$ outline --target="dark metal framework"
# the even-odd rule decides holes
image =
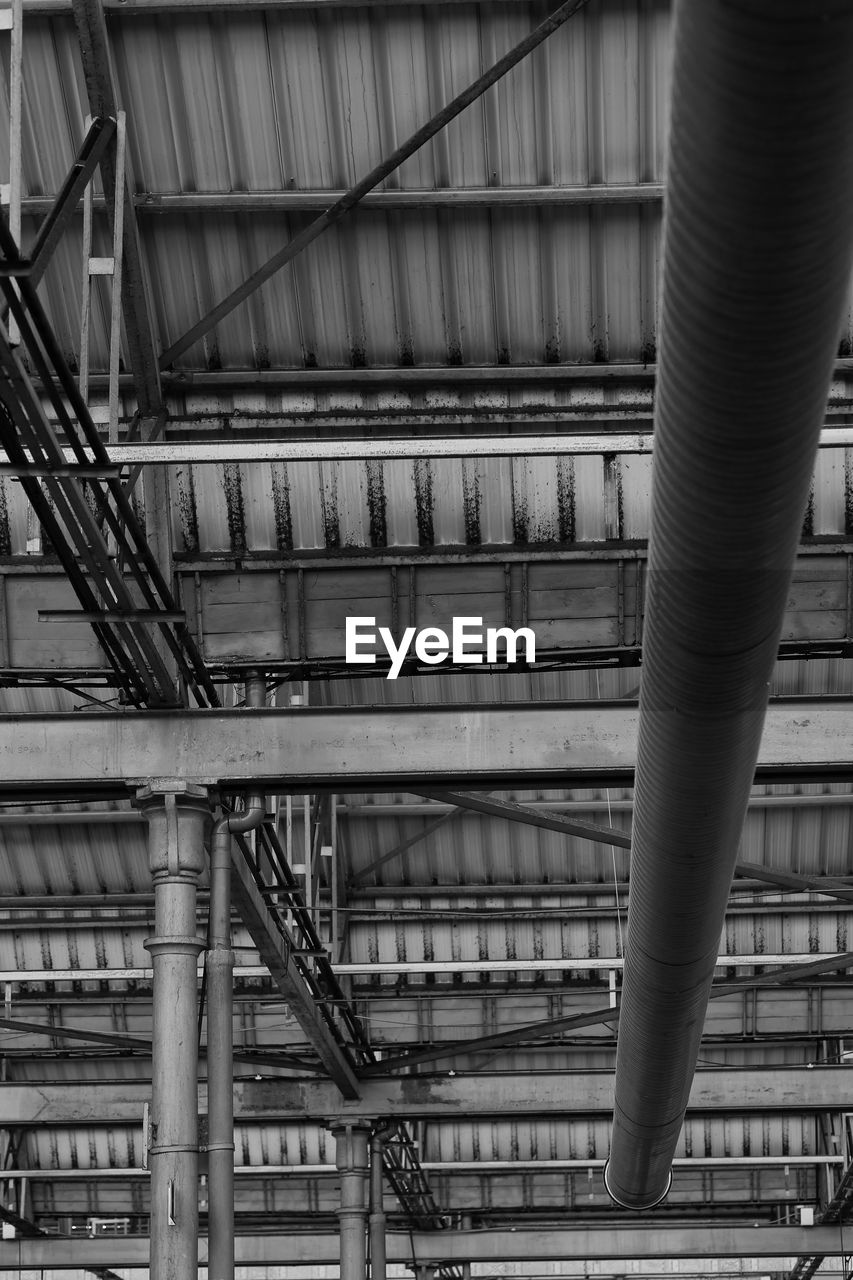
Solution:
[[[273,824],[266,822],[258,829],[257,849],[253,851],[244,836],[236,835],[236,842],[287,948],[292,945],[283,912],[290,912],[295,926],[298,949],[293,952],[293,958],[308,991],[316,1003],[329,1033],[349,1058],[355,1070],[377,1063],[377,1057],[361,1022],[340,984],[306,903],[298,881],[291,870]],[[383,1165],[386,1177],[407,1216],[414,1226],[423,1229],[436,1229],[445,1225],[442,1212],[434,1197],[422,1168],[412,1136],[403,1121],[391,1124],[384,1132]]]
[[[128,700],[136,705],[175,706],[184,701],[151,634],[136,621],[118,621],[124,615],[138,615],[140,600],[163,637],[185,688],[193,693],[199,705],[218,706],[219,698],[192,639],[175,617],[177,606],[121,482],[108,476],[109,456],[59,349],[35,291],[25,273],[29,266],[21,258],[4,218],[0,222],[0,248],[8,274],[0,278],[0,289],[18,325],[27,355],[51,404],[64,439],[74,452],[76,472],[69,475],[62,444],[47,418],[19,356],[0,333],[0,440],[85,612],[102,616],[92,626]],[[90,466],[102,478],[82,479]],[[111,552],[106,532],[115,540],[118,559]],[[29,474],[30,467],[38,468],[40,478]]]
[[[4,223],[0,225],[2,291],[20,327],[32,370],[28,370],[0,334],[0,441],[81,603],[75,619],[92,623],[113,673],[88,673],[93,679],[114,681],[125,699],[139,707],[174,707],[190,692],[203,708],[218,704],[214,679],[188,629],[161,556],[153,555],[127,496],[140,472],[135,464],[128,484],[111,464],[32,291],[53,246],[67,224],[79,192],[100,158],[110,193],[115,186],[108,144],[117,104],[101,3],[96,0],[72,0],[80,39],[91,108],[99,114],[55,207],[42,228],[30,261],[22,261]],[[532,1023],[499,1034],[431,1045],[379,1061],[353,1001],[338,981],[303,893],[271,823],[265,823],[253,850],[242,837],[238,841],[242,865],[280,938],[279,953],[291,964],[322,1026],[325,1044],[333,1046],[341,1080],[383,1076],[434,1062],[530,1045],[599,1023],[611,1030],[620,1018],[619,1005]],[[309,194],[300,206],[324,209],[318,218],[157,358],[144,291],[131,191],[125,193],[126,323],[139,411],[127,436],[153,438],[164,429],[164,408],[157,363],[165,367],[327,228],[356,206],[380,181],[587,1],[574,0],[562,7],[353,188],[344,194]],[[383,1136],[383,1169],[413,1227],[435,1232],[446,1220],[427,1180],[408,1124],[399,1120]],[[486,798],[448,791],[441,799],[497,817],[629,848],[626,834]],[[721,983],[711,991],[711,999],[741,990],[802,982],[851,967],[853,955],[848,954]],[[637,664],[642,654],[638,643],[580,652],[548,651],[537,669]],[[739,873],[799,892],[821,891],[846,902],[853,896],[850,886],[741,863]],[[338,371],[327,380],[370,384],[428,382],[436,371]],[[780,656],[851,656],[850,627],[844,639],[830,642],[807,639],[787,642]],[[434,202],[460,206],[511,203],[519,194],[486,191],[433,193]],[[526,381],[525,370],[438,370],[439,380],[458,382]],[[599,367],[576,371],[529,370],[530,377],[632,377],[641,381],[653,375],[652,365],[643,370]],[[344,675],[342,666],[303,658],[275,669],[286,679]],[[295,1055],[236,1052],[235,1059],[313,1070],[317,1064]],[[821,1221],[839,1223],[849,1208],[849,1171]],[[90,1042],[135,1053],[149,1048],[138,1038],[93,1035]],[[30,378],[31,371],[58,414],[63,439],[42,412]],[[181,0],[131,0],[120,12],[178,8]],[[355,885],[421,838],[399,843],[353,880]],[[661,191],[650,188],[611,193],[614,200],[659,200]],[[580,205],[609,198],[588,188],[558,197]],[[376,193],[379,205],[412,204],[411,193]],[[431,1255],[445,1275],[459,1275],[460,1269],[444,1262],[439,1243]],[[266,379],[257,374],[235,374],[234,383],[262,387]],[[802,1259],[793,1277],[811,1275],[820,1258]],[[193,374],[167,379],[177,389],[193,385]],[[0,1021],[6,1028],[39,1028],[8,1017]],[[36,1],[37,10],[58,11],[56,0]],[[226,680],[235,668],[222,665],[214,678]],[[173,207],[187,208],[194,197],[177,196]],[[73,1030],[53,1028],[55,1036],[73,1038]],[[452,812],[439,817],[432,830],[453,818]],[[546,192],[539,202],[557,202],[558,195]],[[294,193],[282,193],[281,204],[293,203]],[[68,463],[64,451],[70,445],[76,461]],[[286,0],[291,8],[307,7],[298,0]],[[849,775],[849,757],[837,764]]]

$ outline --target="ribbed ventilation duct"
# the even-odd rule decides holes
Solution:
[[[688,1098],[741,830],[757,756],[771,676],[841,324],[853,243],[853,4],[844,0],[676,0],[672,112],[665,229],[648,594],[633,835],[627,954],[619,1027],[614,1125],[606,1181],[611,1197],[624,1207],[649,1208],[667,1193],[671,1162]]]

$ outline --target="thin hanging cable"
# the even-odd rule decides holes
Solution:
[[[611,843],[610,848],[612,862],[616,916],[617,929],[619,942],[619,953],[623,959],[625,954],[621,918],[621,906],[619,896],[618,879],[615,850],[615,846]],[[608,825],[611,829],[613,825],[610,790],[608,787],[605,792],[607,807]],[[600,680],[599,671],[595,670],[597,699],[601,700]]]

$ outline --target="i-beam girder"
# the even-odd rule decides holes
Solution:
[[[511,706],[221,709],[202,711],[8,716],[0,718],[0,796],[42,795],[77,800],[84,794],[125,796],[140,786],[164,781],[298,794],[331,787],[336,792],[414,790],[446,786],[470,789],[631,785],[635,763],[638,714],[636,706],[592,702],[571,704],[515,704]],[[756,770],[757,781],[803,780],[848,781],[853,777],[853,717],[848,699],[790,699],[770,704]]]
[[[194,420],[173,417],[165,440],[143,443],[127,441],[109,445],[109,461],[117,466],[220,465],[229,462],[341,462],[532,457],[557,458],[612,454],[653,455],[654,437],[637,414],[620,433],[593,431],[574,434],[568,428],[579,424],[571,409],[559,409],[536,416],[526,412],[519,431],[519,411],[492,411],[479,415],[467,409],[456,414],[426,415],[415,410],[393,415],[304,415],[300,430],[281,436],[264,435],[271,425],[288,427],[278,419],[256,417],[253,428],[246,411],[240,411],[240,437],[225,439],[211,438],[211,432],[223,430],[221,414],[207,427]],[[843,449],[853,444],[853,427],[829,425],[820,433],[820,449]],[[443,426],[441,434],[406,434],[413,429],[436,431]],[[72,450],[65,450],[66,461],[72,466],[75,460]],[[475,434],[462,432],[469,427],[483,428]],[[11,465],[0,451],[0,466]],[[370,437],[351,433],[370,430]],[[598,415],[590,425],[601,426]],[[174,438],[183,432],[191,438]]]
[[[394,1117],[407,1120],[452,1120],[494,1116],[608,1115],[613,1109],[613,1071],[571,1072],[542,1071],[520,1073],[431,1075],[365,1079],[360,1082],[360,1097],[346,1100],[332,1081],[309,1079],[236,1080],[235,1085],[235,1120],[239,1123],[312,1120],[321,1123],[361,1122]],[[695,1113],[814,1112],[849,1108],[852,1068],[845,1066],[702,1069],[695,1074],[688,1110]],[[0,1126],[17,1127],[138,1123],[151,1090],[146,1080],[113,1082],[7,1083],[0,1093]],[[199,1083],[199,1108],[207,1110],[206,1083]]]
[[[388,1261],[433,1265],[445,1262],[522,1261],[664,1258],[791,1257],[812,1252],[835,1258],[841,1252],[837,1227],[727,1226],[629,1226],[610,1224],[597,1228],[412,1232],[389,1232],[386,1237]],[[5,1274],[31,1268],[73,1269],[98,1263],[133,1269],[148,1267],[148,1240],[144,1237],[22,1240],[0,1243],[0,1270]],[[240,1236],[235,1240],[237,1265],[299,1265],[339,1262],[338,1234],[320,1234],[305,1224],[307,1230],[283,1235]],[[207,1264],[207,1240],[199,1239],[199,1263]]]

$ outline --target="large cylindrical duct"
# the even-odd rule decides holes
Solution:
[[[627,946],[618,1043],[614,1124],[606,1183],[612,1197],[623,1206],[646,1209],[663,1198],[693,1076],[732,874],[760,741],[767,698],[847,294],[853,243],[853,5],[843,0],[675,0],[672,107],[665,221],[653,489]]]

